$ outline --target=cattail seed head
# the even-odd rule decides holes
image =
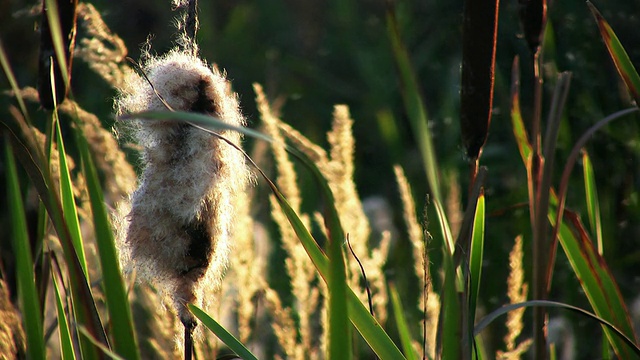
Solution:
[[[127,128],[141,147],[142,173],[138,187],[131,196],[131,208],[120,231],[122,239],[122,257],[126,267],[135,269],[142,278],[151,282],[171,297],[182,323],[194,324],[194,318],[186,307],[187,302],[203,306],[205,288],[218,285],[227,260],[234,216],[234,203],[246,184],[249,176],[243,156],[238,150],[216,137],[186,123],[167,120],[123,120],[119,127]],[[149,59],[141,67],[151,83],[172,109],[202,113],[214,116],[231,125],[240,126],[245,125],[236,97],[231,91],[227,79],[216,69],[211,69],[200,59],[191,53],[174,50],[163,56]],[[129,77],[116,102],[117,114],[126,114],[147,111],[161,111],[166,109],[144,77],[134,74]],[[241,137],[237,132],[221,131],[220,135],[239,146]]]

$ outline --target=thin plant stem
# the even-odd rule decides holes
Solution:
[[[540,206],[541,184],[544,159],[541,153],[541,123],[543,79],[540,72],[540,67],[542,60],[542,52],[539,45],[533,56],[534,84],[534,97],[532,127],[532,157],[530,167],[532,184],[530,185],[534,191],[530,191],[530,213],[533,236],[533,262],[534,266],[533,277],[534,299],[543,301],[546,297],[546,286],[544,286],[545,268],[542,264],[546,255],[546,235],[545,230],[537,227],[537,219],[540,215]],[[535,307],[533,311],[534,359],[542,360],[546,358],[546,310],[541,307]]]

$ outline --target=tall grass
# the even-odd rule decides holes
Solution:
[[[421,161],[404,161],[378,173],[359,173],[365,165],[359,155],[358,119],[345,104],[322,110],[331,126],[325,143],[282,120],[290,116],[277,97],[255,84],[256,129],[230,124],[213,116],[186,111],[149,111],[121,116],[118,120],[172,121],[209,135],[243,156],[255,174],[255,185],[238,199],[229,268],[219,287],[204,294],[213,304],[205,311],[197,304],[181,304],[180,321],[189,311],[206,331],[195,335],[194,352],[198,358],[224,358],[232,352],[243,358],[340,359],[358,358],[403,359],[484,359],[553,358],[558,340],[548,335],[549,318],[571,310],[573,324],[585,322],[602,325],[601,343],[579,334],[580,354],[629,359],[640,358],[640,349],[628,304],[634,294],[622,289],[609,252],[621,240],[611,237],[613,217],[608,215],[597,149],[584,149],[598,130],[623,122],[638,110],[636,106],[598,118],[584,131],[569,136],[566,123],[578,74],[549,74],[543,49],[549,49],[554,22],[547,19],[546,2],[532,2],[522,13],[524,36],[532,58],[511,61],[511,92],[505,93],[506,76],[500,74],[500,21],[506,21],[498,2],[488,2],[481,13],[467,0],[463,13],[460,119],[455,135],[466,151],[469,177],[460,184],[448,183],[456,169],[442,147],[436,117],[427,117],[428,102],[406,31],[411,20],[404,3],[386,5],[384,16],[378,14],[388,40],[384,54],[395,67],[403,107],[380,113],[378,120],[398,130],[407,125]],[[124,160],[140,150],[123,136],[118,146],[104,124],[75,101],[69,54],[75,51],[61,20],[78,17],[92,38],[79,38],[79,53],[112,88],[121,90],[133,68],[124,62],[124,42],[109,30],[93,6],[81,4],[69,11],[46,1],[50,67],[37,75],[51,90],[39,93],[15,80],[9,50],[0,43],[0,62],[10,88],[2,118],[3,174],[7,202],[1,219],[8,229],[3,248],[0,297],[12,300],[0,308],[0,322],[17,326],[0,326],[1,358],[190,358],[189,341],[183,350],[177,313],[166,293],[136,279],[136,274],[123,268],[122,203],[134,190],[135,168]],[[589,3],[599,33],[622,82],[636,103],[640,78],[618,37],[602,15]],[[506,174],[490,160],[494,150],[489,124],[497,132],[508,127],[511,158]],[[359,189],[362,176],[372,182],[395,177],[389,191],[369,202]],[[356,16],[354,1],[330,8],[343,31],[358,26],[345,20]],[[495,184],[516,172],[520,174],[510,203],[496,193]],[[496,122],[494,98],[509,100],[511,127]],[[529,211],[526,221],[507,225],[500,219],[509,211]],[[242,133],[250,145],[246,150],[222,134]],[[462,214],[455,191],[467,184]],[[571,172],[580,159],[583,167],[582,178]],[[424,190],[429,196],[422,211],[415,203],[421,204]],[[170,96],[159,89],[158,99]],[[389,142],[387,152],[397,152]],[[43,214],[33,221],[32,212]]]

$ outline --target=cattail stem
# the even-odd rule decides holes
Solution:
[[[193,332],[195,328],[197,323],[193,322],[185,322],[184,325],[185,330],[184,337],[184,360],[192,360],[193,354]]]
[[[185,23],[185,30],[186,36],[190,39],[192,44],[196,44],[196,35],[199,28],[198,9],[197,10],[198,0],[189,0],[188,2]]]

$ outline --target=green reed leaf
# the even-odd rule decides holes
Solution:
[[[409,55],[401,40],[395,16],[392,12],[387,12],[387,26],[393,52],[400,75],[402,96],[407,114],[422,157],[423,164],[440,228],[442,232],[443,240],[450,254],[454,253],[454,243],[449,224],[443,206],[439,176],[439,168],[431,133],[428,124],[427,110],[421,95],[415,72],[412,67]]]
[[[585,294],[597,316],[611,323],[629,338],[635,339],[635,335],[626,305],[615,280],[604,260],[595,249],[592,242],[576,214],[565,210],[565,218],[573,225],[573,229],[563,222],[559,231],[558,238],[573,270],[580,282]],[[621,358],[630,359],[639,357],[632,357],[632,351],[620,338],[614,335],[609,328],[604,328],[605,333],[616,354]],[[556,214],[554,209],[550,206],[549,215],[549,220],[555,225]],[[551,199],[555,203],[557,199]]]
[[[57,316],[59,335],[62,355],[62,359],[65,360],[76,359],[76,357],[73,346],[70,329],[63,303],[60,293],[57,279],[53,275],[52,280],[54,286],[56,303]]]
[[[475,316],[482,272],[482,267],[484,247],[485,210],[485,201],[484,194],[478,196],[471,239],[470,267],[469,320],[471,324],[474,322]]]
[[[103,194],[99,181],[98,175],[85,138],[77,131],[77,141],[82,161],[84,175],[86,179],[93,217],[96,239],[102,272],[102,281],[111,323],[111,332],[114,344],[114,351],[128,359],[139,359],[140,356],[136,342],[131,311],[120,268],[113,233],[104,201]]]
[[[89,274],[87,269],[86,260],[82,235],[80,229],[80,225],[73,190],[73,186],[67,163],[67,157],[64,142],[61,134],[60,123],[55,109],[54,111],[56,140],[58,144],[61,197],[63,211],[63,215],[68,226],[70,233],[71,239],[78,255],[78,259],[86,277],[89,279]]]
[[[206,313],[198,307],[192,304],[187,304],[190,310],[202,323],[205,326],[212,332],[239,357],[245,360],[257,360],[257,357],[249,350],[236,338],[217,322]]]
[[[403,352],[408,360],[418,360],[418,356],[414,350],[412,342],[413,342],[408,323],[404,313],[401,301],[396,287],[390,283],[389,287],[396,323],[402,346]]]
[[[532,153],[532,146],[529,141],[527,131],[522,116],[520,106],[520,73],[519,58],[515,56],[512,67],[511,100],[511,121],[514,134],[522,160],[525,165],[528,163]]]
[[[32,359],[46,359],[46,354],[43,333],[43,323],[40,314],[40,306],[36,288],[31,246],[29,240],[26,220],[22,198],[22,192],[20,188],[14,154],[9,137],[5,135],[5,163],[7,175],[7,198],[11,223],[11,235],[16,264],[16,270],[19,302],[24,319],[24,327],[26,335],[28,357]]]
[[[609,54],[619,74],[632,96],[636,103],[636,106],[640,106],[640,78],[628,55],[612,28],[592,3],[587,1],[588,6],[597,23],[601,36],[607,48]]]
[[[591,230],[596,239],[598,252],[602,256],[604,253],[602,233],[600,211],[598,196],[593,166],[588,154],[585,149],[582,154],[583,173],[585,188],[585,194],[588,216]]]

